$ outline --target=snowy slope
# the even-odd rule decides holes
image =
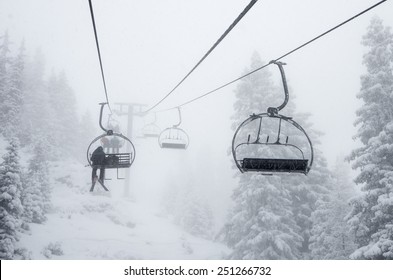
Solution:
[[[222,259],[230,251],[224,245],[196,237],[186,233],[180,228],[148,207],[143,202],[136,202],[114,195],[114,192],[106,193],[98,187],[93,193],[88,192],[89,187],[90,169],[74,162],[53,165],[51,169],[53,190],[52,195],[53,210],[44,224],[30,224],[30,231],[21,235],[19,245],[28,249],[31,253],[31,259],[44,259],[48,258],[59,259]],[[56,254],[56,250],[52,250],[55,255],[44,249],[53,245],[63,253]]]

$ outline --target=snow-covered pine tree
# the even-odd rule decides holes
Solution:
[[[359,126],[356,136],[361,142],[362,146],[352,152],[350,158],[353,162],[353,168],[359,169],[360,173],[354,181],[362,187],[362,195],[352,201],[352,210],[349,216],[349,222],[355,234],[358,248],[350,257],[357,259],[393,259],[393,145],[393,75],[392,71],[393,55],[393,36],[390,28],[383,25],[383,21],[375,16],[371,22],[361,43],[369,49],[362,59],[367,71],[361,78],[361,89],[357,97],[365,103],[357,112],[357,119],[355,124]]]
[[[292,115],[298,121],[307,132],[312,141],[314,149],[314,160],[312,168],[307,176],[295,176],[293,175],[282,177],[283,183],[290,192],[292,204],[292,208],[294,219],[300,230],[299,234],[301,235],[303,239],[301,248],[299,249],[300,253],[300,258],[305,259],[310,259],[310,239],[311,229],[313,225],[312,214],[316,210],[318,201],[326,200],[333,183],[331,174],[327,166],[326,160],[323,154],[319,149],[319,138],[321,134],[320,132],[316,131],[308,120],[308,115],[296,113]]]
[[[223,238],[233,251],[229,257],[233,259],[299,259],[299,250],[303,238],[298,234],[300,230],[293,218],[290,192],[283,184],[280,176],[261,176],[257,174],[248,173],[239,175],[239,183],[233,194],[234,208],[230,215],[230,220],[225,226],[223,232]],[[283,96],[274,85],[271,78],[271,73],[265,69],[244,79],[239,85],[236,91],[235,113],[232,118],[234,120],[233,129],[237,126],[252,113],[264,112],[268,107],[280,102]],[[263,63],[256,52],[252,58],[251,68],[255,69]]]
[[[10,144],[7,148],[7,153],[2,156],[3,161],[0,165],[0,259],[13,259],[15,252],[15,245],[18,238],[18,230],[20,229],[21,221],[21,216],[23,209],[20,199],[22,186],[21,183],[21,168],[19,162],[19,157],[18,153],[19,147],[18,141],[15,137],[10,140]]]
[[[63,134],[61,128],[62,126],[61,121],[58,117],[58,113],[55,111],[62,107],[62,102],[56,98],[58,98],[56,92],[58,92],[58,79],[56,74],[53,69],[52,72],[46,84],[46,89],[48,101],[48,105],[51,109],[49,113],[51,117],[51,127],[53,128],[51,137],[54,143],[57,148],[54,152],[56,158],[60,158],[60,155],[64,153],[63,149],[63,145],[64,139],[62,139]]]
[[[349,173],[349,166],[342,161],[337,161],[336,165],[333,171],[334,177],[332,187],[328,195],[316,202],[317,209],[313,212],[312,217],[313,226],[312,226],[310,242],[311,258],[316,259],[348,259],[350,254],[356,249],[354,241],[354,236],[350,232],[349,226],[345,218],[348,214],[350,210],[349,200],[355,195],[354,183],[350,180]]]
[[[23,82],[24,60],[24,53],[25,49],[24,47],[24,43],[22,43],[17,56],[9,58],[9,64],[7,76],[8,77],[7,86],[6,97],[2,105],[2,113],[6,120],[5,122],[2,122],[2,128],[4,129],[4,133],[7,138],[20,135],[21,112],[22,108],[23,96]]]
[[[63,157],[69,155],[77,156],[78,152],[78,127],[79,123],[76,108],[76,100],[75,95],[69,84],[64,71],[61,71],[59,75],[52,74],[51,78],[49,79],[48,86],[49,103],[54,113],[54,121],[56,134],[56,138],[55,140],[58,148]]]
[[[7,121],[6,109],[7,99],[7,94],[9,90],[8,68],[9,66],[9,37],[7,31],[4,35],[0,37],[0,123],[5,124]],[[5,136],[5,131],[2,125],[0,128],[0,133]]]
[[[99,133],[97,130],[97,126],[93,121],[92,117],[89,111],[86,111],[82,116],[79,123],[78,127],[79,127],[77,135],[76,144],[78,148],[77,157],[81,162],[85,162],[86,160],[86,148],[90,143],[90,141],[96,137]]]
[[[46,146],[45,139],[36,143],[35,144],[32,157],[29,163],[28,172],[25,179],[25,185],[22,194],[22,203],[24,207],[24,212],[23,217],[26,222],[31,223],[43,223],[46,219],[46,214],[49,210],[51,205],[50,199],[51,195],[49,180],[49,172],[47,155],[45,149]]]
[[[24,146],[46,139],[48,145],[46,150],[48,154],[52,154],[57,144],[54,140],[53,133],[54,129],[52,120],[54,119],[54,113],[49,103],[48,93],[45,89],[44,72],[45,63],[43,53],[39,50],[37,50],[32,61],[27,61],[25,65],[24,86],[25,84],[21,127],[21,144]]]
[[[179,202],[182,205],[177,209],[181,210],[177,213],[179,223],[186,231],[196,236],[202,237],[208,239],[212,238],[213,228],[213,214],[210,206],[205,198],[199,193],[190,185],[187,189],[183,190],[180,195]]]
[[[190,175],[191,170],[187,170],[188,176],[168,176],[169,179],[165,190],[162,197],[162,212],[172,218],[174,222],[181,227],[187,232],[196,236],[208,239],[212,239],[213,233],[214,219],[211,207],[205,196],[201,192],[202,189],[194,187],[194,182],[185,178],[193,178]],[[181,183],[182,187],[178,187]]]
[[[175,214],[179,212],[178,207],[179,209],[179,200],[181,188],[178,185],[178,183],[176,179],[175,181],[175,176],[172,176],[171,172],[167,172],[167,180],[164,181],[165,187],[161,195],[161,199],[160,206],[162,210],[161,213],[162,213],[167,217],[174,218],[176,223],[177,222],[178,222]]]

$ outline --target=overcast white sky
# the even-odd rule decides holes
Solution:
[[[169,91],[194,65],[232,22],[249,2],[249,0],[111,0],[93,0],[110,102],[139,102],[151,105]],[[393,1],[388,1],[372,11],[284,59],[287,64],[286,73],[299,111],[310,112],[315,126],[326,134],[322,139],[322,149],[331,164],[339,154],[348,154],[354,145],[352,138],[355,132],[353,125],[356,109],[362,104],[355,98],[360,86],[359,76],[363,73],[362,56],[365,50],[359,43],[372,16],[377,15],[383,19],[385,24],[393,26]],[[249,64],[252,53],[257,50],[266,62],[278,57],[290,50],[377,2],[373,0],[296,0],[259,0],[247,15],[194,73],[159,109],[176,105],[240,76]],[[77,95],[80,111],[91,110],[94,114],[98,113],[97,103],[104,101],[104,95],[87,0],[0,0],[0,32],[7,30],[17,46],[24,37],[29,53],[40,47],[46,56],[48,73],[52,68],[58,70],[65,69],[71,83]],[[225,154],[232,137],[229,118],[232,113],[233,86],[183,108],[184,125],[190,133],[193,145],[203,147],[209,144],[209,149]],[[162,125],[168,127],[171,123],[161,118]]]

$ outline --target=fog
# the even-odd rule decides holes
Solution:
[[[147,109],[169,92],[199,60],[246,6],[250,0],[220,0],[212,1],[190,0],[143,1],[119,0],[112,1],[96,0],[93,3],[110,105],[114,110],[116,102],[145,104]],[[190,145],[186,151],[160,150],[156,139],[139,138],[141,129],[153,119],[152,115],[134,117],[133,141],[137,151],[136,161],[131,171],[131,189],[135,198],[150,199],[153,205],[158,205],[165,187],[172,184],[189,185],[203,189],[216,212],[219,227],[224,221],[232,190],[236,183],[229,151],[233,134],[231,121],[236,83],[182,108],[182,127],[190,136]],[[311,114],[310,119],[316,129],[323,133],[319,147],[332,167],[338,158],[343,159],[357,144],[353,139],[356,129],[353,125],[356,111],[362,103],[355,97],[360,87],[360,75],[364,72],[362,57],[365,51],[360,43],[372,16],[377,15],[388,25],[393,26],[393,3],[389,1],[377,8],[283,59],[290,90],[290,102],[295,102],[298,112]],[[369,0],[295,1],[261,1],[257,2],[251,10],[214,51],[176,91],[155,109],[159,111],[174,107],[209,91],[242,75],[249,66],[252,54],[257,51],[265,62],[277,58],[375,3]],[[11,41],[18,45],[24,39],[29,56],[39,47],[46,57],[46,74],[64,69],[77,98],[79,113],[91,112],[98,128],[99,103],[105,101],[105,97],[89,10],[88,1],[72,0],[0,0],[0,34],[8,30]],[[178,122],[176,110],[157,112],[157,124],[162,130]],[[274,66],[268,68],[274,75],[277,85],[281,82],[278,70]],[[115,116],[124,132],[127,126],[125,117]],[[119,186],[115,192],[121,193],[122,181],[110,183]]]

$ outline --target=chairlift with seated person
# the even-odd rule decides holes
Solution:
[[[104,183],[105,177],[100,175],[101,179],[94,178],[98,169],[103,173],[107,169],[117,169],[117,179],[124,179],[119,177],[118,169],[129,168],[135,160],[135,148],[130,139],[123,135],[110,129],[107,129],[102,126],[102,117],[104,106],[108,103],[100,103],[101,107],[99,124],[105,133],[94,138],[88,147],[87,152],[87,158],[88,164],[93,168],[92,181],[92,185],[90,191],[93,191],[97,180],[105,190],[108,191]],[[101,147],[102,153],[102,158],[96,161],[92,156],[94,152],[98,147]]]
[[[237,167],[242,173],[251,171],[260,172],[265,175],[272,175],[272,173],[301,173],[307,175],[311,168],[313,161],[313,147],[309,137],[303,128],[290,117],[284,116],[277,113],[286,106],[289,98],[289,94],[282,62],[271,61],[279,67],[284,87],[285,97],[284,103],[277,107],[269,107],[267,113],[253,114],[238,127],[234,135],[232,142],[232,154]],[[269,135],[272,131],[276,131],[273,135]]]
[[[179,123],[170,127],[165,129],[160,133],[158,141],[161,148],[176,149],[187,149],[187,148],[189,144],[189,137],[185,131],[179,127],[182,121],[180,108],[178,106],[178,109],[177,107],[179,119]]]

